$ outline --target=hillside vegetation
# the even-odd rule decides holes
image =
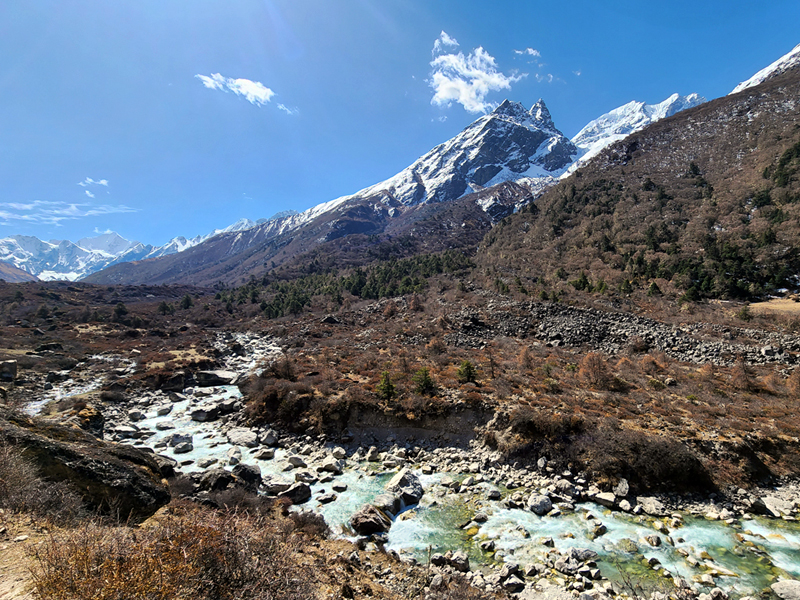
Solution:
[[[687,110],[657,123],[609,147],[583,169],[551,189],[525,210],[504,220],[487,235],[477,258],[479,265],[507,280],[517,276],[528,282],[545,281],[560,289],[571,283],[579,290],[611,289],[626,294],[635,289],[669,292],[687,301],[708,298],[750,298],[797,285],[796,275],[800,270],[800,175],[800,70],[795,69],[758,87]]]

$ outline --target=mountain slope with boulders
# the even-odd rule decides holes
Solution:
[[[690,300],[706,297],[739,298],[755,296],[796,285],[800,264],[800,117],[800,68],[796,67],[761,84],[680,113],[656,123],[607,148],[575,174],[548,190],[534,205],[505,220],[486,237],[478,263],[504,277],[521,276],[558,283],[572,280],[578,289],[616,288],[623,292],[654,285],[652,292],[669,290]]]

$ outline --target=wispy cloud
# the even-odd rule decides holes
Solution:
[[[13,225],[22,223],[50,225],[59,225],[64,221],[103,215],[137,212],[137,209],[123,205],[96,205],[88,203],[73,203],[42,201],[36,201],[28,203],[0,203],[0,225]]]
[[[96,196],[91,191],[87,190],[85,190],[85,194],[90,198],[94,198]]]
[[[92,185],[99,185],[103,186],[108,187],[108,180],[104,179],[96,180],[88,177],[83,181],[78,183],[79,186],[86,187]]]
[[[218,73],[208,76],[198,74],[194,76],[203,83],[206,88],[227,92],[231,92],[244,98],[253,105],[259,106],[263,106],[269,103],[276,94],[273,90],[267,87],[260,82],[242,78],[236,79],[225,77]],[[297,114],[297,109],[291,109],[280,103],[276,107],[288,114]]]
[[[456,39],[448,35],[445,31],[441,31],[440,36],[437,40],[435,40],[432,52],[434,56],[439,53],[442,52],[445,47],[453,48],[457,48],[459,44]]]
[[[497,70],[496,60],[480,46],[465,56],[462,52],[454,53],[445,53],[444,48],[449,47],[453,48],[458,46],[457,41],[442,31],[433,48],[434,59],[430,62],[431,70],[428,81],[435,93],[430,103],[440,106],[449,106],[454,102],[461,104],[467,111],[472,113],[487,112],[495,108],[496,104],[486,100],[487,95],[491,92],[510,88],[512,84],[523,78],[526,74],[514,75],[506,75]]]
[[[514,53],[518,55],[527,55],[533,57],[537,57],[537,58],[541,56],[540,52],[533,48],[529,47],[523,50],[519,50],[515,49]]]
[[[551,73],[547,73],[543,71],[546,64],[541,61],[542,56],[540,51],[532,47],[528,47],[522,50],[516,49],[514,50],[514,54],[526,60],[527,64],[534,65],[537,72],[532,75],[538,83],[552,83],[555,81],[562,81]]]

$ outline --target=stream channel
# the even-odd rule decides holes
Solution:
[[[660,517],[613,510],[592,502],[555,506],[555,512],[542,516],[521,508],[508,508],[505,500],[515,492],[538,493],[536,488],[505,489],[497,477],[494,481],[474,473],[449,473],[423,468],[424,464],[406,464],[419,478],[425,492],[420,504],[405,508],[393,521],[385,547],[426,564],[432,553],[460,550],[468,553],[471,568],[486,572],[508,561],[522,566],[544,562],[548,553],[569,551],[570,547],[596,551],[598,567],[604,577],[617,582],[626,577],[652,587],[671,588],[674,579],[681,578],[701,593],[718,586],[733,597],[756,596],[779,578],[800,578],[800,522],[747,515],[727,520],[708,520],[701,515],[677,511]],[[294,482],[295,471],[287,471],[287,456],[303,454],[301,442],[290,448],[276,447],[272,458],[255,458],[263,446],[235,448],[221,423],[192,421],[191,410],[201,403],[242,400],[237,386],[186,389],[182,396],[155,392],[138,406],[140,414],[134,424],[118,417],[108,422],[111,439],[151,449],[176,460],[182,473],[192,473],[212,467],[231,467],[230,453],[241,453],[240,462],[258,466],[264,478],[276,477]],[[356,537],[347,522],[356,510],[379,494],[397,469],[385,469],[381,462],[364,461],[366,449],[351,448],[342,462],[344,469],[340,474],[319,473],[320,480],[311,483],[312,499],[300,507],[321,512],[335,536]],[[175,432],[192,438],[192,450],[178,453],[168,442]],[[313,447],[317,460],[308,460],[312,474],[320,456],[333,450],[333,445]],[[332,501],[322,504],[317,498],[330,493],[335,482],[339,490]],[[660,538],[658,547],[645,539],[656,534]],[[37,412],[42,402],[29,406],[29,413]],[[472,518],[480,512],[487,518],[476,523]],[[468,485],[458,485],[468,477],[476,481]],[[599,522],[604,526],[605,532],[597,536]],[[493,542],[493,551],[486,551],[487,541]],[[67,394],[53,389],[60,398]],[[306,443],[305,454],[311,453]]]

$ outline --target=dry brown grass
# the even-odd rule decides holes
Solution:
[[[37,597],[58,600],[119,600],[137,598],[152,600],[193,599],[265,599],[308,600],[317,597],[314,574],[297,562],[295,553],[303,538],[279,527],[280,522],[267,517],[187,508],[159,519],[151,526],[144,528],[109,528],[90,523],[80,528],[55,534],[45,543],[33,550],[33,587]]]

